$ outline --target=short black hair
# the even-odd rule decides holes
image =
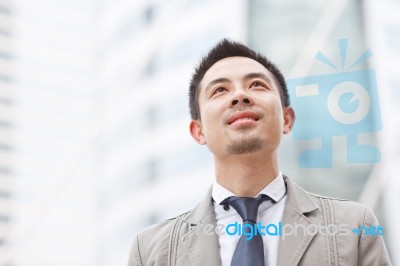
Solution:
[[[278,68],[264,56],[247,47],[247,46],[241,43],[228,40],[229,39],[224,39],[219,42],[209,51],[207,55],[203,57],[193,73],[189,88],[189,105],[191,117],[194,121],[200,119],[200,111],[198,99],[200,88],[200,84],[205,74],[211,66],[212,66],[217,62],[225,58],[238,56],[241,57],[246,57],[256,61],[262,65],[273,74],[280,87],[279,89],[282,106],[286,107],[290,105],[290,101],[284,77]]]

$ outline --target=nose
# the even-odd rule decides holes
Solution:
[[[240,91],[234,95],[232,100],[231,105],[232,107],[237,106],[241,106],[241,105],[245,106],[249,106],[253,105],[253,101],[251,97],[247,94],[241,91]]]

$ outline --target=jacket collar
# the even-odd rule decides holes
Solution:
[[[318,209],[318,204],[309,196],[308,192],[307,192],[292,181],[288,177],[284,175],[283,177],[287,188],[287,192],[286,205],[288,205],[299,212],[300,213],[305,214],[313,211],[317,209]]]

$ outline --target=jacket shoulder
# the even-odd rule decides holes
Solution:
[[[140,245],[144,247],[148,245],[151,246],[155,245],[164,241],[165,239],[168,243],[168,238],[170,234],[171,231],[177,222],[177,221],[186,216],[189,212],[186,212],[179,215],[165,220],[155,224],[149,226],[140,231],[137,236],[139,241]]]
[[[377,220],[371,208],[363,204],[351,200],[339,198],[325,196],[309,192],[307,192],[308,196],[314,200],[321,208],[321,210],[330,209],[332,214],[337,222],[354,221],[352,222],[360,225],[371,224],[377,224]]]
[[[367,206],[352,200],[340,198],[326,196],[306,191],[306,192],[311,199],[318,201],[325,200],[334,204],[337,204],[345,206],[364,209],[368,208]]]
[[[178,221],[180,220],[188,214],[187,212],[177,216],[163,221],[149,226],[140,231],[137,235],[131,248],[128,265],[130,266],[145,265],[160,265],[168,261],[169,257],[169,253],[170,241],[172,241],[173,234],[172,232]]]

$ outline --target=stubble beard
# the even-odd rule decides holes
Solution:
[[[225,146],[225,150],[230,154],[240,154],[253,153],[261,150],[265,147],[266,141],[263,139],[259,137],[255,136],[249,136],[251,137],[246,137],[238,139],[229,139]]]

